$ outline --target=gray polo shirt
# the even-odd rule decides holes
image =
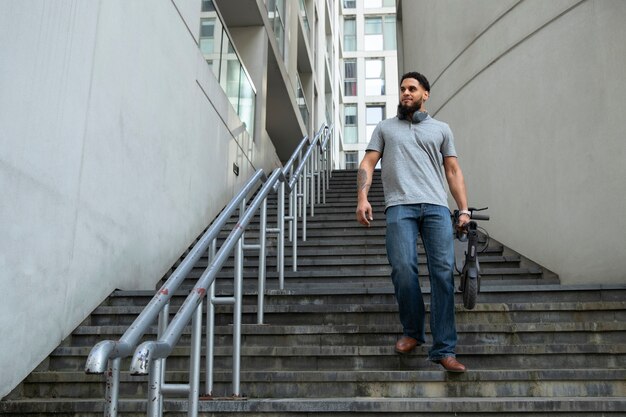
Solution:
[[[408,120],[401,120],[396,117],[381,121],[374,130],[367,150],[375,150],[382,154],[381,166],[386,208],[394,205],[428,203],[448,207],[445,174],[443,163],[444,157],[451,156],[457,157],[452,131],[447,124],[434,119],[429,116],[420,123],[413,123]]]

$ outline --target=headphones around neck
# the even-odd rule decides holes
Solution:
[[[411,122],[414,124],[418,124],[424,120],[428,117],[428,113],[426,112],[417,111],[413,113]],[[402,115],[398,115],[399,119],[405,119],[408,118]]]

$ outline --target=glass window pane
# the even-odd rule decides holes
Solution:
[[[214,35],[215,23],[215,18],[208,18],[206,19],[202,19],[201,22],[200,36],[203,37],[211,37],[211,39]]]
[[[356,60],[345,60],[344,63],[345,72],[344,73],[344,78],[347,79],[352,79],[357,77],[357,67]]]
[[[247,130],[250,135],[254,135],[254,124],[255,102],[255,95],[252,84],[243,68],[241,68],[239,94],[239,108],[238,113]]]
[[[356,126],[345,126],[344,129],[344,143],[347,144],[356,144],[358,141],[358,130]]]
[[[375,125],[382,120],[383,120],[383,113],[384,107],[379,105],[375,106],[367,106],[366,109],[366,119],[367,125]]]
[[[384,95],[385,93],[384,59],[380,58],[374,58],[372,59],[366,59],[365,62],[366,82],[365,87],[366,91],[366,95]]]
[[[364,8],[380,8],[382,5],[382,1],[380,0],[364,0]]]
[[[215,8],[212,0],[202,0],[202,6],[201,11],[204,12],[208,12],[215,11]]]
[[[344,0],[343,3],[343,7],[349,9],[357,8],[356,7],[356,0]]]
[[[346,169],[357,169],[358,167],[358,152],[354,151],[350,151],[344,153]]]
[[[344,51],[356,51],[356,19],[344,19]]]
[[[200,19],[199,38],[199,46],[207,63],[215,75],[219,83],[249,134],[254,136],[254,124],[256,95],[253,84],[246,72],[233,45],[228,36],[219,17],[215,11],[213,0],[202,0],[201,4],[204,17]],[[282,4],[282,0],[276,0],[278,4]]]
[[[368,51],[383,50],[383,34],[382,17],[370,17],[365,19],[365,31],[364,42],[365,50]]]
[[[356,125],[357,123],[357,106],[355,105],[345,105],[344,108],[345,126],[351,125]]]
[[[366,78],[383,78],[383,59],[376,59],[366,59],[365,66]]]
[[[365,33],[366,35],[377,34],[382,34],[382,18],[380,17],[368,17],[370,18],[365,18]]]
[[[226,68],[225,87],[225,91],[229,99],[235,110],[239,111],[239,99],[240,77],[241,70],[240,65],[238,60],[228,60]]]
[[[348,18],[344,19],[344,34],[349,35],[355,35],[356,33],[356,20],[353,18]]]
[[[365,87],[366,91],[365,94],[368,95],[384,95],[384,84],[383,80],[379,79],[367,79],[366,82]]]
[[[356,81],[345,81],[344,84],[344,95],[347,96],[356,96],[357,94],[357,85]]]
[[[391,15],[389,16],[385,16],[384,21],[384,50],[396,50],[397,46],[396,45],[396,22],[395,15]]]

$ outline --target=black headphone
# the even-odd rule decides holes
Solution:
[[[412,122],[413,124],[417,124],[421,122],[427,118],[428,117],[428,113],[427,112],[415,111],[412,116]],[[406,119],[406,117],[402,115],[399,115],[398,118],[402,120],[402,119]]]

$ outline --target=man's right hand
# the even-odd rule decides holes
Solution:
[[[356,213],[356,218],[358,222],[365,226],[369,227],[370,223],[373,219],[372,212],[372,208],[369,201],[365,200],[359,202],[357,206]]]

